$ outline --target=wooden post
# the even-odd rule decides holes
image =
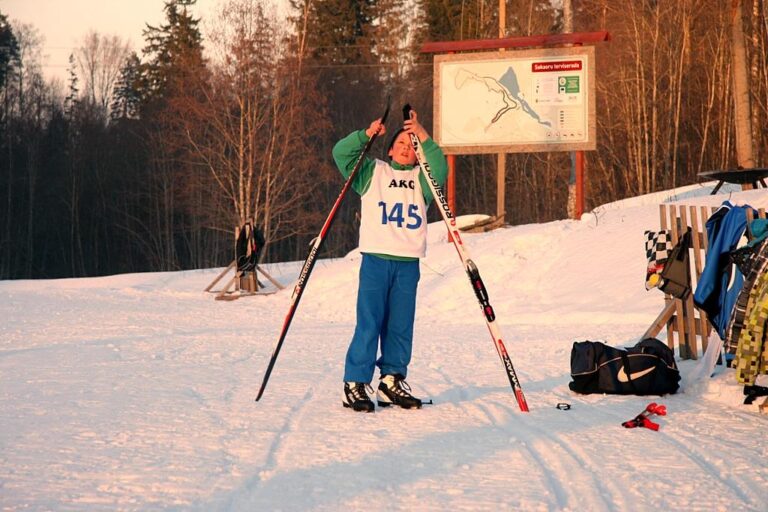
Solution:
[[[204,289],[205,292],[209,292],[223,277],[231,268],[235,267],[236,263],[237,262],[233,260],[211,283]]]
[[[506,159],[506,154],[499,152],[497,161],[498,165],[497,174],[497,201],[496,216],[504,225],[505,219],[504,220],[505,213],[505,193]]]
[[[709,217],[703,206],[701,211],[702,223],[699,222],[699,208],[692,205],[689,209],[691,218],[693,257],[694,267],[692,275],[697,283],[703,269],[703,262],[702,251],[706,251],[706,244],[702,245],[702,236],[700,228],[701,225],[703,230],[704,221]],[[698,311],[698,323],[696,328],[702,339],[702,349],[705,354],[708,344],[709,327],[707,321],[705,311],[696,310],[694,312]]]
[[[447,196],[448,204],[452,212],[456,213],[455,198],[455,169],[456,155],[447,155],[446,159],[448,167],[447,186]]]
[[[575,160],[575,200],[574,211],[575,219],[579,220],[584,212],[584,152],[580,150],[574,152]]]
[[[690,358],[694,360],[698,358],[697,336],[695,321],[695,307],[693,301],[693,294],[691,291],[685,299],[683,305],[685,330],[684,334],[685,343],[689,353]],[[678,240],[684,235],[688,227],[686,207],[681,206],[679,211],[680,225],[680,231],[678,234]],[[690,274],[690,264],[686,270]]]
[[[456,216],[455,195],[455,163],[456,159],[455,155],[447,155],[446,157],[448,168],[448,173],[446,186],[447,192],[447,201],[450,209]],[[447,243],[453,243],[452,231],[448,230],[447,235]]]
[[[456,156],[452,154],[446,157],[448,169],[448,175],[446,180],[447,198],[448,205],[451,211],[456,215],[455,193],[455,176]],[[447,243],[453,243],[453,238],[450,230],[448,230],[447,239]],[[447,52],[451,54],[456,52]],[[434,131],[434,125],[433,127],[433,133]]]
[[[497,201],[496,216],[503,224],[505,221],[505,201],[506,153],[499,153],[497,156]],[[506,38],[506,0],[499,0],[499,38]],[[504,48],[499,50],[503,52]]]

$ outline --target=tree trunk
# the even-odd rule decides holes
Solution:
[[[755,164],[753,155],[752,138],[750,99],[746,51],[742,23],[742,0],[732,0],[731,7],[733,71],[736,143],[737,164],[742,168],[753,168]],[[742,189],[751,189],[751,185],[743,185]]]

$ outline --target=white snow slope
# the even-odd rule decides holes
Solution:
[[[680,361],[684,387],[677,395],[661,397],[576,395],[568,390],[571,344],[578,340],[603,340],[615,346],[633,345],[664,305],[661,292],[644,288],[643,230],[658,228],[658,203],[717,204],[729,198],[735,203],[766,207],[768,195],[764,190],[707,196],[712,187],[694,186],[605,205],[581,220],[513,227],[463,237],[485,280],[504,338],[532,410],[520,413],[464,272],[441,224],[431,225],[428,257],[422,261],[413,358],[407,378],[416,394],[435,401],[420,410],[379,409],[373,414],[354,413],[341,407],[343,360],[354,326],[359,253],[317,263],[262,401],[253,401],[286,314],[300,262],[267,266],[288,288],[276,294],[220,303],[201,291],[222,269],[77,279],[0,282],[0,510],[319,510],[323,511],[464,510],[765,510],[768,505],[768,417],[744,404],[732,370],[718,367],[714,378],[692,379],[697,361]],[[654,400],[668,407],[659,432],[620,426]],[[559,401],[573,405],[567,412],[554,407]]]

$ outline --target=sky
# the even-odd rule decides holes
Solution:
[[[0,11],[14,23],[18,22],[33,25],[44,38],[43,49],[43,72],[48,78],[57,77],[65,80],[69,55],[80,46],[87,32],[94,30],[105,35],[117,35],[129,42],[130,46],[138,52],[144,45],[142,33],[148,23],[156,25],[163,21],[163,0],[0,0]],[[211,14],[222,0],[199,0],[193,8],[196,14],[204,19]]]

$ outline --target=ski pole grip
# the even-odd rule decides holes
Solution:
[[[412,117],[410,115],[412,109],[410,105],[408,103],[403,106],[403,114],[404,120],[408,120]]]
[[[658,431],[659,429],[659,425],[653,422],[647,418],[643,418],[642,425],[645,428],[647,428],[654,431]]]

